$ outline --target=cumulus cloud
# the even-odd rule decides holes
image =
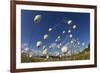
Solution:
[[[25,48],[29,45],[27,43],[23,43],[21,46],[21,48]]]

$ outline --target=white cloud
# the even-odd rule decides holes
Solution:
[[[86,43],[82,42],[82,46],[86,45],[84,44]]]
[[[52,47],[50,48],[54,48],[52,49],[56,48],[57,44],[56,43],[52,43],[50,46]]]
[[[21,48],[25,48],[29,46],[28,45],[27,43],[23,43],[21,46]]]

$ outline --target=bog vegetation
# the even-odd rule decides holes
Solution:
[[[44,56],[33,57],[29,57],[28,54],[24,53],[21,54],[21,62],[23,63],[27,62],[25,63],[32,62],[41,62],[54,61],[64,61],[77,60],[86,60],[90,59],[90,45],[81,52],[80,53],[68,56],[49,56],[49,58],[47,58]]]

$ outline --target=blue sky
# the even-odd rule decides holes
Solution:
[[[55,41],[57,37],[57,36],[61,36],[62,40],[61,42],[62,42],[66,39],[67,39],[66,42],[67,43],[69,39],[68,36],[70,35],[67,33],[68,29],[70,29],[72,32],[73,38],[77,39],[80,43],[80,48],[81,46],[80,50],[81,49],[87,46],[90,42],[90,14],[88,13],[84,13],[68,12],[61,12],[49,11],[45,11],[29,10],[21,10],[21,44],[23,45],[25,43],[28,45],[26,46],[35,50],[42,50],[42,47],[38,48],[36,47],[36,43],[39,39],[40,40],[44,43],[43,44],[48,46],[53,43],[55,43]],[[35,23],[34,20],[34,19],[36,15],[41,15],[41,21],[39,23]],[[49,35],[48,39],[44,41],[43,38],[44,34],[48,34]],[[68,20],[72,20],[72,22],[69,26],[67,23]],[[76,29],[72,29],[72,26],[75,25],[78,27]],[[85,44],[86,45],[82,47],[81,43],[84,42]],[[47,30],[50,28],[52,28],[52,31],[50,32]],[[66,32],[65,34],[62,34],[62,31],[65,30]],[[57,51],[55,50],[57,49],[53,50],[53,51]]]

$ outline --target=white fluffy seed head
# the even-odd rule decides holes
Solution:
[[[48,32],[49,30],[49,32],[52,31],[52,28],[49,28]]]
[[[42,41],[37,41],[37,42],[36,46],[39,47],[42,45]]]
[[[44,49],[42,53],[44,54],[42,55],[47,55],[48,53],[48,49]]]
[[[71,33],[71,30],[69,28],[68,33]]]
[[[73,29],[77,28],[76,27],[76,25],[73,25]]]
[[[70,34],[69,37],[72,38],[72,34]]]
[[[44,40],[45,40],[49,37],[48,36],[46,33],[44,36]]]
[[[61,48],[61,51],[64,53],[66,53],[68,50],[67,46],[65,46]]]
[[[37,23],[39,23],[41,20],[42,16],[40,15],[36,15],[34,18],[34,22]]]
[[[71,24],[72,22],[72,20],[69,20],[68,19],[67,24]]]

